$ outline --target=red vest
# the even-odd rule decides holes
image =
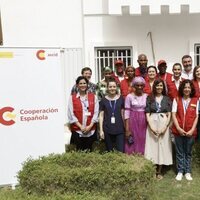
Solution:
[[[148,77],[147,76],[147,72],[145,75],[146,76],[142,76],[142,75],[140,71],[140,67],[137,67],[135,70],[135,77],[140,76],[141,76],[144,78]]]
[[[130,93],[134,91],[133,87],[129,86],[128,80],[127,79],[123,79],[125,80],[122,80],[120,85],[121,95],[123,96],[124,100],[126,96]]]
[[[162,75],[161,76],[158,72],[157,77],[158,78],[163,79],[161,80],[168,82],[166,81],[171,80],[172,74],[171,74],[167,72],[166,73]]]
[[[111,76],[114,78],[118,85],[120,85],[121,82],[120,81],[118,76],[117,75],[116,76],[114,72]],[[123,80],[125,79],[125,73],[123,76],[124,79]]]
[[[200,89],[199,85],[197,81],[193,80],[192,82],[193,82],[195,90],[195,97],[198,97],[199,99],[200,95]]]
[[[184,110],[182,100],[182,98],[178,98],[177,101],[177,111],[176,116],[178,123],[180,127],[181,128],[187,132],[192,128],[193,124],[197,114],[196,113],[198,99],[196,97],[192,97],[187,109],[185,114],[184,115]],[[176,128],[174,124],[173,123],[172,129],[172,133],[176,135],[180,135]],[[192,136],[196,136],[197,134],[197,130],[196,128]]]
[[[148,94],[149,96],[152,92],[152,89],[150,84],[148,80],[146,78],[145,82],[146,81],[144,89],[143,88],[144,93]]]
[[[80,124],[82,124],[83,116],[83,110],[82,105],[80,99],[80,97],[78,97],[77,99],[76,94],[74,94],[72,95],[73,109],[74,115],[76,116]],[[90,116],[87,116],[87,122],[86,124],[87,126],[90,125],[92,118],[94,114],[95,100],[95,95],[92,93],[88,93],[87,98],[88,96],[88,104],[89,102],[88,112],[92,113],[91,114]],[[74,123],[72,124],[71,125],[71,130],[74,131],[80,130],[80,128]],[[92,129],[93,131],[96,127],[96,124],[94,124],[94,127],[93,125]]]
[[[178,97],[178,90],[177,89],[174,81],[172,81],[172,76],[169,80],[168,78],[166,82],[167,87],[168,95],[173,102],[173,99]],[[180,78],[180,82],[181,82],[185,79],[182,78]]]

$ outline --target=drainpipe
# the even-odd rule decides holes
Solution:
[[[153,42],[152,36],[152,32],[148,32],[147,34],[147,38],[149,36],[150,37],[151,47],[153,59],[154,65],[156,66],[155,54]]]

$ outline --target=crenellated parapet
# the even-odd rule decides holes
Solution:
[[[183,12],[187,12],[191,14],[196,13],[200,13],[200,1],[198,0],[83,0],[83,14],[86,15],[121,15],[125,14],[136,15],[142,15],[143,13],[147,13],[152,15],[155,14],[169,13],[170,14],[179,14]]]

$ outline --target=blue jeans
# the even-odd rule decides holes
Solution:
[[[181,173],[191,173],[191,163],[192,151],[192,147],[194,143],[194,137],[178,136],[175,135],[175,139],[176,157],[177,167],[177,171]]]

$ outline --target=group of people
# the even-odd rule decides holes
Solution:
[[[129,66],[124,69],[124,61],[119,59],[115,61],[115,72],[109,67],[104,67],[104,79],[96,84],[91,83],[90,80],[92,73],[91,69],[87,67],[82,69],[81,76],[78,77],[75,84],[72,89],[68,105],[68,117],[72,134],[70,143],[75,145],[78,150],[92,149],[92,145],[99,135],[100,139],[104,139],[106,145],[107,151],[117,150],[128,154],[137,153],[144,155],[144,157],[150,160],[157,166],[156,171],[156,177],[162,180],[162,165],[173,165],[172,152],[172,136],[173,134],[176,152],[177,172],[176,180],[181,181],[184,175],[188,181],[192,181],[191,170],[192,147],[197,136],[197,127],[200,126],[198,122],[199,108],[200,82],[200,65],[192,69],[192,58],[188,55],[182,56],[182,63],[175,63],[172,68],[172,74],[166,72],[167,64],[165,60],[159,60],[157,66],[147,66],[148,60],[146,54],[140,54],[137,59],[139,66],[136,68]]]

